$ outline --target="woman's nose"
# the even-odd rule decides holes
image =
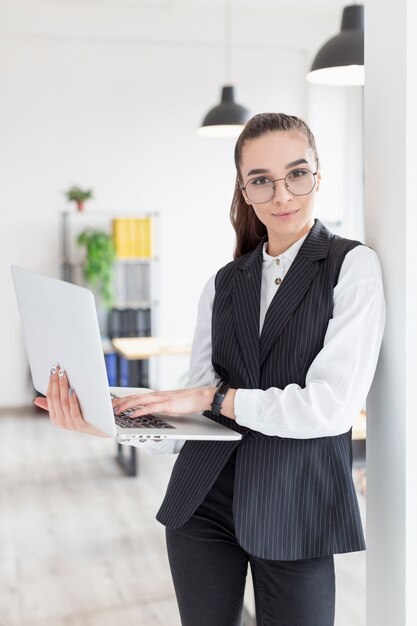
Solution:
[[[286,186],[285,180],[281,180],[274,181],[274,190],[273,201],[282,203],[287,201],[293,198],[293,196]]]

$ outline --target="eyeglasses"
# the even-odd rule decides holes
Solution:
[[[245,186],[241,186],[241,189],[246,191],[246,195],[251,202],[258,204],[269,202],[273,198],[275,191],[275,183],[282,180],[287,190],[292,194],[296,196],[308,195],[313,189],[316,183],[316,178],[317,173],[305,168],[289,171],[286,177],[273,180],[265,176],[259,176],[249,180]]]

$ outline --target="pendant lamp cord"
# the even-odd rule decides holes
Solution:
[[[229,86],[231,83],[232,60],[231,57],[231,29],[232,25],[231,18],[231,0],[225,0],[224,4],[225,14],[224,24],[225,26],[225,83]]]

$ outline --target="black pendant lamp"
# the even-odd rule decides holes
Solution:
[[[305,76],[309,82],[328,85],[349,86],[364,85],[364,5],[357,4],[348,6],[343,9],[341,32],[323,45],[318,52],[314,60],[310,72]]]
[[[227,84],[222,88],[220,104],[210,109],[205,116],[201,125],[197,130],[198,135],[206,137],[237,137],[242,130],[244,125],[250,116],[249,111],[244,107],[236,103],[234,99],[234,87],[229,84],[229,77],[231,73],[231,9],[230,0],[225,0],[225,71]]]
[[[237,137],[242,130],[244,125],[250,116],[248,110],[234,101],[234,87],[229,85],[222,88],[221,100],[220,104],[210,109],[204,118],[201,127],[197,128],[197,133],[202,136],[211,137]]]

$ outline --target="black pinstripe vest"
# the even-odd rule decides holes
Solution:
[[[175,464],[164,500],[156,518],[166,526],[179,527],[185,523],[203,500],[233,451],[237,448],[233,510],[236,535],[241,546],[252,555],[267,559],[290,560],[310,558],[365,549],[365,545],[357,500],[352,478],[351,430],[338,436],[309,439],[294,439],[269,436],[241,427],[233,420],[220,416],[218,421],[244,434],[241,442],[186,442]],[[216,275],[216,288],[212,317],[212,361],[216,372],[234,388],[256,389],[283,388],[292,382],[304,387],[307,371],[321,348],[333,307],[333,293],[345,255],[360,243],[333,235],[316,219],[267,311],[262,331],[259,338],[259,319],[262,266],[262,242],[256,249],[223,267]]]

